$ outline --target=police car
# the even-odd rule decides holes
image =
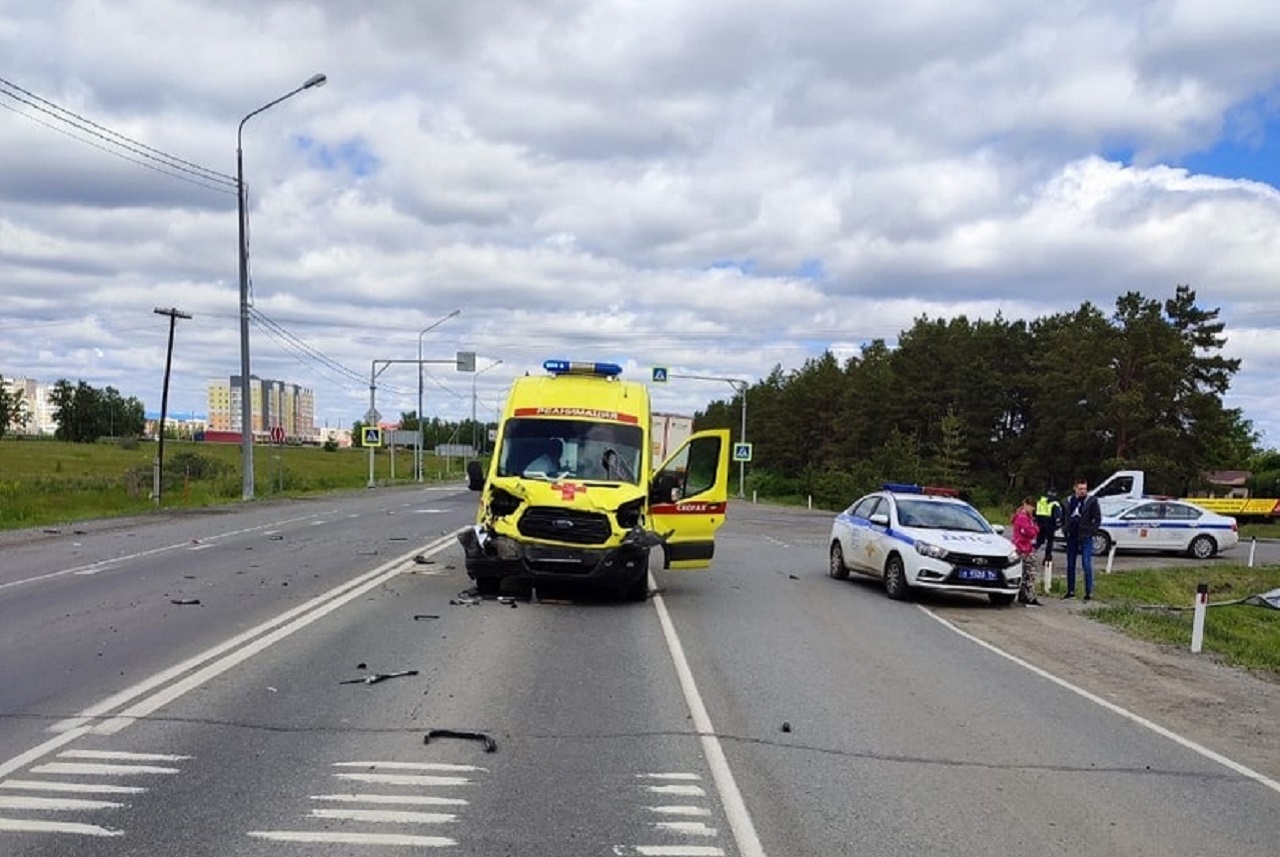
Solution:
[[[1236,546],[1239,540],[1237,522],[1233,517],[1217,514],[1185,501],[1160,498],[1104,498],[1101,502],[1102,524],[1093,541],[1094,555],[1108,554],[1113,544],[1117,550],[1145,550],[1184,553],[1196,559],[1210,559],[1219,552]]]
[[[881,490],[862,497],[837,516],[832,527],[829,546],[829,576],[845,580],[851,572],[882,579],[888,597],[904,600],[914,588],[984,594],[995,604],[1005,605],[1013,602],[1021,582],[1021,561],[1012,543],[952,489],[888,483]]]

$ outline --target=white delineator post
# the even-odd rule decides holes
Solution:
[[[1257,537],[1255,536],[1251,538],[1250,549],[1248,563],[1248,567],[1252,568],[1255,564],[1255,558],[1257,542]]]
[[[1116,552],[1116,546],[1112,544],[1109,551],[1105,569],[1105,573],[1111,574],[1113,570],[1113,565]]]
[[[1194,609],[1191,645],[1190,649],[1192,653],[1201,653],[1203,641],[1205,617],[1208,603],[1208,584],[1202,582],[1197,585],[1196,598]]]
[[[1045,594],[1050,594],[1052,585],[1053,565],[1052,559],[1048,559],[1043,562],[1042,571],[1042,589]]]

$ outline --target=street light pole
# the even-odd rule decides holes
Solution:
[[[481,374],[502,364],[503,360],[499,359],[482,369],[478,370],[473,374],[472,383],[472,407],[471,411],[472,433],[472,448],[474,457],[477,444],[477,427],[476,423],[477,417],[476,411],[477,399],[476,378]]]
[[[254,499],[253,445],[249,344],[248,260],[248,250],[246,238],[247,215],[246,210],[246,193],[243,172],[242,137],[245,123],[254,116],[306,89],[322,86],[328,80],[324,74],[315,74],[297,88],[249,113],[239,123],[237,135],[237,181],[239,224],[239,279],[241,392],[242,446],[242,500]]]
[[[418,483],[423,483],[424,455],[423,406],[423,361],[422,354],[423,336],[428,332],[461,313],[461,309],[456,309],[422,330],[418,335],[418,385],[417,408],[418,427],[415,452],[415,476]]]
[[[737,392],[741,394],[742,399],[741,416],[741,423],[739,443],[746,444],[747,396],[749,385],[747,380],[718,376],[687,375],[670,373],[666,377],[710,381],[719,381],[727,383]],[[745,497],[745,460],[739,460],[739,497]]]

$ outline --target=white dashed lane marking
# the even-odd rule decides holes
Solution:
[[[460,820],[457,812],[427,811],[411,807],[432,807],[462,811],[470,804],[465,798],[423,792],[438,789],[450,790],[477,784],[470,775],[487,773],[486,769],[470,765],[389,761],[348,761],[335,763],[333,777],[343,781],[415,789],[410,793],[363,793],[310,795],[312,802],[345,805],[312,807],[305,817],[326,826],[328,822],[343,822],[344,826],[367,825],[365,830],[300,829],[247,831],[247,835],[260,840],[295,843],[442,848],[458,844],[453,837],[420,833],[422,828],[435,825],[452,826]],[[391,824],[405,829],[384,832]]]
[[[181,771],[174,764],[191,758],[181,755],[92,750],[67,750],[58,754],[55,761],[28,768],[27,778],[0,780],[0,810],[21,813],[85,813],[126,810],[129,805],[121,800],[105,799],[101,796],[123,797],[147,793],[147,787],[103,782],[80,782],[50,779],[35,779],[30,777],[53,775],[64,775],[109,778],[125,778],[172,775]],[[34,818],[0,817],[0,832],[49,833],[101,837],[122,836],[124,830],[80,821],[53,819],[40,815]]]

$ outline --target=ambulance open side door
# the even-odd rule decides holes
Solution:
[[[664,569],[698,569],[709,567],[714,551],[714,534],[724,522],[727,510],[730,441],[728,429],[717,429],[692,434],[651,476],[649,487],[650,530],[666,537],[664,544]]]

